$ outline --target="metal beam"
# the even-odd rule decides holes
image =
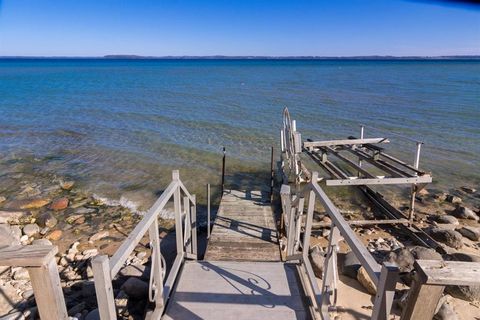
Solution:
[[[305,148],[318,147],[328,146],[343,145],[357,145],[366,144],[385,143],[389,143],[390,141],[386,138],[367,138],[365,139],[350,139],[336,140],[314,141],[308,141],[303,143],[303,147]]]

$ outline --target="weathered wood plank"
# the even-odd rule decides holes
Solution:
[[[476,262],[445,261],[423,260],[416,260],[415,264],[415,268],[425,281],[425,284],[432,285],[476,285],[480,285],[480,263]]]
[[[27,246],[12,246],[4,248],[0,250],[0,266],[9,266],[32,267],[38,267],[42,266],[46,264],[52,259],[53,259],[58,250],[57,246],[41,245],[29,245]]]

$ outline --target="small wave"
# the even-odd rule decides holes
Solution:
[[[138,204],[131,200],[123,196],[121,196],[119,200],[110,199],[105,197],[100,196],[96,194],[93,194],[93,198],[98,201],[100,201],[107,206],[112,206],[110,207],[119,206],[128,209],[134,213],[141,216],[146,215],[147,211],[140,210]],[[175,214],[173,210],[164,209],[159,213],[159,217],[163,219],[175,219]]]

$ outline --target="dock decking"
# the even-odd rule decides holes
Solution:
[[[245,192],[236,190],[230,190],[224,192],[216,219],[211,234],[204,259],[211,261],[227,260],[240,261],[280,261],[281,259],[273,210],[268,200],[268,195],[258,191]]]
[[[259,192],[246,192],[232,190],[224,192],[206,252],[204,261],[186,261],[169,301],[166,311],[162,319],[246,319],[250,320],[261,319],[310,319],[310,314],[305,305],[305,298],[297,268],[297,264],[281,262],[280,252],[273,210],[265,194]]]

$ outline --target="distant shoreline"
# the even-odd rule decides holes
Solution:
[[[408,61],[417,60],[427,60],[431,61],[446,60],[480,60],[480,55],[467,55],[445,56],[360,56],[341,56],[337,57],[323,56],[226,56],[222,55],[206,56],[149,56],[127,55],[106,55],[104,56],[93,57],[71,56],[0,56],[0,60],[309,60],[318,61],[339,60],[376,60],[381,61],[404,60]]]

